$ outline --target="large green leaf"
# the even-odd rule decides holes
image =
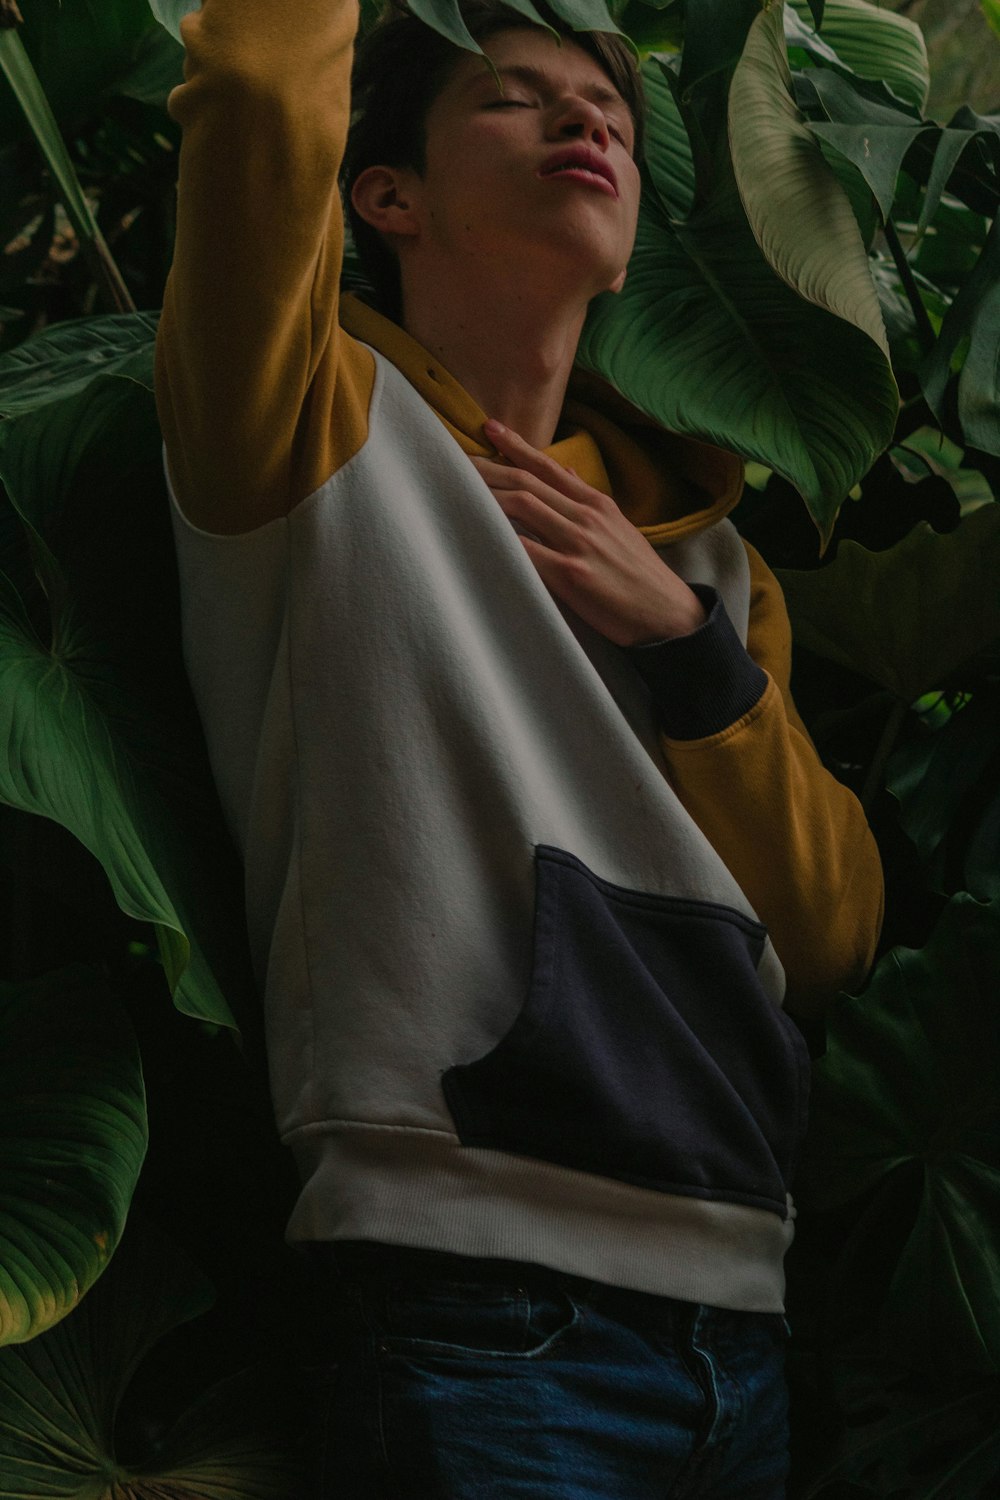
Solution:
[[[819,570],[778,570],[797,642],[813,652],[868,677],[909,703],[928,690],[945,686],[965,663],[1000,637],[1000,505],[987,505],[967,516],[953,532],[939,535],[923,522],[896,545],[881,552],[871,552],[851,540],[841,544],[834,562]]]
[[[759,15],[751,29],[730,90],[729,126],[734,172],[748,220],[767,261],[797,293],[867,334],[884,357],[890,382],[887,341],[866,252],[850,202],[824,160],[795,104],[783,38],[781,8],[777,5]]]
[[[651,167],[641,205],[637,239],[623,293],[594,300],[580,346],[580,362],[610,380],[629,400],[669,428],[707,438],[778,471],[801,491],[822,533],[828,534],[841,502],[891,439],[899,401],[886,355],[865,332],[795,294],[767,264],[755,240],[732,178],[717,177],[711,196],[681,222],[664,205],[672,190],[669,181],[658,191],[658,171]],[[662,95],[650,91],[651,133],[675,131],[675,115],[667,116]],[[826,166],[821,162],[824,195],[828,190]]]
[[[826,1053],[815,1069],[810,1141],[800,1183],[800,1198],[815,1207],[832,1207],[861,1197],[892,1176],[909,1172],[918,1187],[911,1218],[899,1223],[899,1195],[893,1199],[893,1233],[902,1233],[902,1248],[889,1275],[882,1313],[883,1344],[903,1363],[937,1372],[996,1371],[1000,1366],[1000,1086],[995,1063],[1000,1053],[1000,1008],[996,1003],[996,977],[1000,963],[1000,902],[985,906],[964,894],[952,899],[924,949],[895,948],[882,960],[862,997],[844,998],[830,1016]],[[870,1244],[855,1243],[852,1254],[877,1254],[885,1227],[877,1198],[868,1218]]]
[[[150,391],[152,348],[147,344],[81,389],[62,332],[51,338],[53,364],[71,395],[56,401],[41,376],[37,346],[16,350],[21,368],[32,357],[32,378],[43,404],[0,423],[0,475],[16,510],[46,597],[23,602],[10,580],[0,577],[0,800],[65,825],[102,863],[123,910],[155,925],[168,980],[181,1010],[231,1026],[233,1003],[253,1031],[256,1009],[248,981],[236,864],[221,822],[181,662],[174,572],[156,416]],[[128,341],[120,323],[114,322],[110,336]],[[38,618],[43,601],[50,619]]]
[[[900,99],[922,110],[926,103],[930,82],[926,45],[920,28],[910,19],[887,8],[861,0],[826,0],[820,38],[845,66],[861,78],[884,81]],[[807,0],[788,0],[797,13],[801,29],[815,32]],[[797,28],[789,40],[801,45],[801,37]],[[806,43],[809,51],[818,51]]]
[[[66,969],[20,985],[0,985],[0,1345],[28,1341],[69,1314],[102,1272],[120,1239],[147,1142],[143,1080],[137,1046],[128,1018],[97,976],[82,969]]]
[[[118,1456],[118,1413],[137,1371],[160,1340],[179,1324],[200,1314],[212,1303],[212,1288],[178,1250],[151,1231],[132,1224],[105,1276],[66,1322],[25,1345],[0,1351],[0,1462],[4,1500],[247,1500],[301,1500],[301,1478],[291,1449],[293,1388],[283,1370],[247,1372],[218,1384],[196,1400],[164,1434],[155,1421],[144,1445],[149,1451]]]

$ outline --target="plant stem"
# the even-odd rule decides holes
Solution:
[[[875,753],[868,769],[860,797],[861,804],[867,815],[870,810],[876,796],[881,788],[884,769],[889,757],[893,750],[909,706],[904,699],[894,698]]]
[[[891,219],[887,219],[884,228],[884,233],[916,320],[917,330],[922,349],[926,353],[933,349],[936,341],[936,336],[897,231]]]

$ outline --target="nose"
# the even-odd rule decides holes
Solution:
[[[604,113],[596,103],[577,95],[567,95],[553,106],[550,122],[549,136],[559,139],[579,139],[593,144],[602,150],[607,150],[610,144],[610,136]]]

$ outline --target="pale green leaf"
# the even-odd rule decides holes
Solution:
[[[200,8],[201,0],[149,0],[152,11],[156,18],[167,30],[176,41],[181,42],[180,23],[186,15]]]
[[[798,294],[867,334],[889,362],[888,345],[864,244],[850,203],[823,157],[793,99],[779,7],[761,13],[751,29],[730,90],[729,125],[734,171],[748,220],[767,261]]]
[[[146,1148],[145,1098],[139,1057],[132,1026],[99,977],[81,968],[64,970],[21,984],[0,984],[0,1304],[0,1345],[27,1341],[59,1321],[74,1308],[102,1272],[119,1242]]]

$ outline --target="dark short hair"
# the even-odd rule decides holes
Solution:
[[[379,310],[399,322],[403,313],[398,260],[380,234],[359,215],[350,200],[354,182],[369,166],[380,165],[412,169],[422,176],[426,168],[425,121],[430,108],[464,51],[419,20],[397,0],[389,0],[380,18],[358,41],[352,83],[353,114],[340,181],[357,256],[365,279],[372,285]],[[615,33],[576,32],[538,0],[535,7],[552,29],[590,54],[600,65],[629,108],[635,125],[635,157],[640,160],[645,110],[641,79],[635,57],[627,42]],[[460,0],[461,15],[472,37],[479,43],[500,30],[533,25],[524,15],[495,0]]]

